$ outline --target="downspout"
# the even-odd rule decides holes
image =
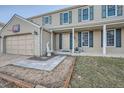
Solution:
[[[42,56],[42,35],[43,27],[41,25],[40,30],[40,41],[39,39],[40,45],[40,56]]]

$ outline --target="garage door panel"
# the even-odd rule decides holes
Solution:
[[[30,33],[29,35],[25,35],[15,36],[7,37],[6,40],[6,53],[13,54],[28,55],[33,55],[33,50],[34,42],[33,37]]]

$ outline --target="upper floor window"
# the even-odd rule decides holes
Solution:
[[[89,17],[88,8],[84,9],[83,10],[83,20],[88,20]]]
[[[64,13],[63,16],[63,23],[69,23],[69,13]]]
[[[92,6],[89,7],[80,9],[78,9],[78,22],[81,22],[83,20],[93,20],[94,18],[94,7]]]
[[[107,11],[108,9],[108,16],[114,16],[116,13],[116,9],[115,5],[108,5],[107,9],[108,7]]]
[[[61,26],[63,24],[68,24],[72,23],[72,11],[67,11],[69,12],[60,13],[60,22]]]
[[[112,16],[122,16],[123,12],[123,6],[119,5],[102,5],[102,18],[104,18]]]
[[[51,16],[44,16],[43,19],[43,23],[44,25],[49,24],[51,24]]]

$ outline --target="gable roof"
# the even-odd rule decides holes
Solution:
[[[12,18],[8,21],[6,25],[3,25],[5,26],[1,29],[1,33],[3,29],[10,24],[14,17],[16,17],[26,22],[39,28],[41,27],[41,26],[31,22],[32,21],[29,21],[26,19],[16,14],[14,14]]]

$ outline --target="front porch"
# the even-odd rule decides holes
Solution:
[[[104,55],[101,53],[86,53],[84,52],[80,53],[76,53],[66,52],[56,51],[53,53],[60,55],[65,55],[78,56],[91,56],[95,57],[93,56],[106,57],[112,57],[117,58],[115,57],[119,58],[118,57],[124,58],[124,54],[108,54]]]
[[[51,30],[52,34],[51,35],[51,51],[52,49],[55,54],[71,55],[78,56],[99,56],[116,57],[124,57],[124,35],[123,37],[124,31],[124,24],[123,22],[117,23],[112,23],[100,25],[81,26],[80,27],[66,28],[54,30]],[[110,29],[119,29],[117,28],[121,28],[121,47],[111,46],[107,46],[107,30]],[[81,32],[81,35],[79,39],[79,36],[79,32]],[[115,41],[114,44],[115,44],[118,42],[114,40]],[[85,33],[83,32],[89,32],[87,33],[89,34]],[[79,41],[80,39],[80,43],[79,45]],[[86,35],[87,37],[87,38],[85,37]],[[92,32],[91,34],[89,33]],[[82,34],[84,33],[84,35]],[[116,37],[115,35],[114,37]],[[60,38],[61,36],[61,40]],[[60,43],[61,41],[61,45]]]

